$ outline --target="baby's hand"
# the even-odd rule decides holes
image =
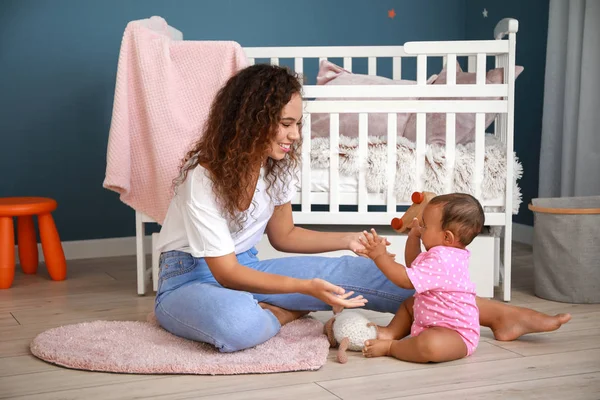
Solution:
[[[364,238],[362,237],[359,239],[364,247],[360,252],[373,260],[382,255],[386,255],[387,254],[393,257],[395,256],[388,253],[386,247],[389,242],[383,237],[379,237],[374,229],[371,229],[371,233],[364,231]]]
[[[408,236],[411,236],[419,238],[421,237],[421,230],[418,219],[416,218],[412,219],[411,228],[408,234]]]

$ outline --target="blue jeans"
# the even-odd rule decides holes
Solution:
[[[203,258],[195,258],[187,253],[175,251],[161,253],[160,260],[159,285],[155,303],[155,315],[163,328],[177,336],[212,344],[222,352],[232,352],[252,347],[264,342],[277,334],[282,325],[271,312],[260,307],[259,301],[290,310],[303,310],[310,311],[331,310],[330,306],[311,296],[296,293],[286,294],[256,294],[224,288],[216,281]],[[255,270],[303,279],[320,278],[362,295],[369,300],[364,308],[382,312],[395,313],[403,301],[413,295],[414,291],[400,288],[389,281],[370,259],[355,256],[331,257],[304,256],[273,259],[261,261],[257,257],[257,250],[253,248],[237,255],[238,262]]]

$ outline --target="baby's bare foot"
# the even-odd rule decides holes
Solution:
[[[496,328],[492,328],[496,340],[503,341],[509,341],[514,340],[525,334],[543,332],[548,332],[556,330],[571,319],[571,314],[558,314],[553,316],[533,310],[520,307],[515,307],[504,314]]]
[[[363,355],[370,358],[375,357],[386,356],[390,355],[390,350],[393,340],[381,340],[377,339],[375,340],[371,340],[365,341],[365,345],[362,351]]]
[[[377,325],[371,322],[366,325],[369,326],[375,326],[377,330],[377,339],[382,340],[396,340],[400,339],[396,333],[390,328],[387,326],[381,326]]]

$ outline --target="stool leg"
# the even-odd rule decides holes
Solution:
[[[47,268],[52,280],[59,281],[66,279],[66,262],[59,235],[54,222],[53,218],[50,213],[45,214],[40,214],[38,217],[38,222],[43,251]]]
[[[18,248],[21,267],[24,273],[29,274],[34,274],[37,272],[38,262],[38,251],[35,228],[32,216],[23,216],[18,218],[18,226],[17,230],[18,234]]]
[[[0,289],[7,289],[11,287],[14,279],[15,267],[15,252],[14,229],[14,225],[12,217],[0,217]]]

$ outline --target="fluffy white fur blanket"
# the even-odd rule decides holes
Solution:
[[[497,198],[504,195],[507,169],[505,147],[494,135],[486,135],[485,144],[484,172],[481,190],[483,200]],[[416,161],[415,163],[415,144],[403,137],[399,137],[397,143],[397,169],[395,191],[399,202],[410,202],[410,196],[415,190]],[[372,193],[385,193],[387,182],[387,143],[382,137],[369,137],[369,145],[366,174],[367,190]],[[423,190],[444,194],[447,171],[445,163],[445,145],[426,145],[424,180]],[[457,145],[455,153],[455,166],[452,191],[475,194],[473,176],[475,165],[475,142],[464,145]],[[340,136],[339,155],[340,175],[358,176],[358,139]],[[329,138],[311,138],[311,168],[329,168]],[[513,214],[517,214],[523,197],[517,182],[522,176],[522,166],[515,153],[513,168],[514,173],[513,186]],[[501,211],[501,208],[485,207],[489,211]]]

